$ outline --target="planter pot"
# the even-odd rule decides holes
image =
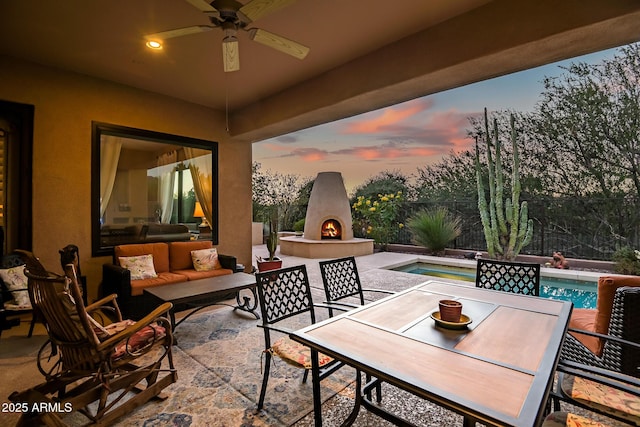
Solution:
[[[442,321],[455,323],[460,322],[461,315],[462,311],[462,305],[459,301],[449,300],[440,300],[439,303],[440,318]]]
[[[261,261],[257,261],[258,271],[261,272],[273,270],[278,269],[282,267],[282,260],[278,259],[279,258],[275,258],[271,261],[265,260]]]

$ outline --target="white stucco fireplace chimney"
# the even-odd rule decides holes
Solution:
[[[285,255],[290,255],[308,258],[336,258],[350,256],[364,255],[373,253],[373,240],[367,239],[354,238],[351,213],[351,208],[342,177],[339,172],[320,172],[314,182],[307,209],[303,236],[281,237],[280,242],[280,252]]]
[[[304,232],[304,238],[312,240],[324,240],[328,239],[347,240],[353,239],[351,209],[349,201],[341,174],[337,172],[322,172],[317,175],[311,192],[306,214]]]

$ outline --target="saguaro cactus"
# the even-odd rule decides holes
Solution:
[[[533,221],[528,218],[527,201],[520,203],[519,199],[521,191],[519,176],[519,158],[516,140],[515,121],[513,113],[510,118],[511,132],[511,141],[513,148],[513,170],[511,182],[511,197],[503,201],[504,185],[501,156],[501,144],[498,134],[497,119],[494,119],[493,133],[489,134],[489,127],[486,107],[484,111],[485,139],[487,146],[489,201],[487,202],[480,163],[478,141],[476,137],[476,156],[475,160],[478,195],[478,206],[482,223],[489,257],[510,260],[514,260],[522,248],[530,243],[533,233]],[[495,162],[493,158],[492,144],[495,150]]]

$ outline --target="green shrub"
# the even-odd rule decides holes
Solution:
[[[441,254],[447,246],[451,242],[461,234],[461,221],[460,217],[451,215],[445,207],[441,207],[432,209],[418,212],[415,216],[408,221],[407,226],[412,234],[414,243],[425,247],[435,254]]]
[[[298,232],[304,232],[305,220],[304,218],[295,222],[293,226],[293,231]]]
[[[630,275],[640,275],[640,251],[635,250],[627,246],[617,250],[613,255],[612,259],[614,262],[614,270],[616,273]]]
[[[386,250],[388,245],[395,237],[399,229],[403,228],[404,224],[398,222],[399,211],[404,199],[401,190],[395,193],[383,194],[378,194],[377,197],[371,197],[359,196],[352,207],[352,216],[354,229],[363,230],[366,236],[373,238],[375,242],[381,246],[382,250]]]

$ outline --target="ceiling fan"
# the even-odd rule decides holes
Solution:
[[[160,42],[166,39],[196,33],[209,31],[215,28],[221,28],[225,34],[222,41],[224,72],[238,71],[240,67],[239,58],[239,51],[237,35],[238,30],[243,30],[248,32],[250,39],[302,60],[308,54],[309,48],[294,41],[259,28],[248,28],[252,22],[270,13],[295,1],[296,0],[252,0],[244,5],[235,0],[185,0],[208,16],[212,25],[199,25],[182,28],[146,35],[145,38],[149,43],[154,41]]]

